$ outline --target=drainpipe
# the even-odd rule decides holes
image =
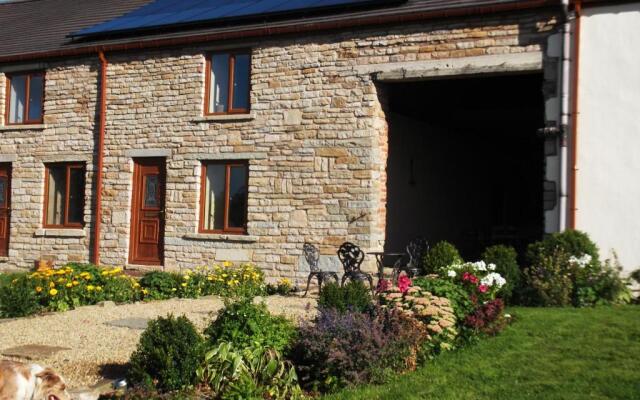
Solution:
[[[569,229],[576,229],[577,198],[578,148],[578,123],[579,107],[578,103],[579,87],[580,55],[581,20],[582,4],[582,0],[575,0],[575,7],[574,42],[574,49],[573,59],[574,57],[571,101],[572,99],[571,120],[571,136],[570,140],[571,146],[570,150],[571,154],[570,158],[572,163],[570,186],[570,202]]]
[[[567,226],[567,208],[568,186],[567,181],[568,165],[567,161],[568,153],[568,139],[567,134],[569,126],[569,96],[570,86],[571,24],[569,13],[569,0],[561,0],[563,11],[564,20],[562,32],[563,38],[562,67],[561,99],[560,154],[560,193],[559,216],[559,222],[558,231],[564,231]]]
[[[96,186],[95,188],[96,198],[94,220],[94,234],[92,260],[92,264],[100,265],[100,236],[102,213],[102,181],[103,169],[104,147],[104,142],[106,122],[106,90],[107,68],[107,60],[102,49],[98,51],[98,56],[100,63],[100,78],[99,90],[100,94],[99,122],[99,131],[97,147],[97,167],[95,172],[96,176]]]

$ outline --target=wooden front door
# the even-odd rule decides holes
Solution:
[[[164,233],[164,222],[165,162],[164,158],[134,159],[134,176],[133,185],[131,230],[129,262],[133,264],[158,265],[163,265]]]
[[[11,172],[11,168],[9,164],[0,164],[0,256],[8,256],[10,224],[10,216]]]

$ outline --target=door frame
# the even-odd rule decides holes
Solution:
[[[6,169],[7,183],[6,193],[7,215],[7,219],[6,234],[7,238],[6,242],[6,249],[1,247],[0,248],[0,257],[8,257],[9,253],[9,249],[11,238],[11,214],[12,186],[12,164],[9,162],[4,163],[0,163],[0,169]]]
[[[164,255],[165,245],[164,241],[166,220],[166,157],[134,157],[133,162],[134,167],[133,172],[131,204],[131,214],[129,238],[129,251],[128,260],[129,264],[137,265],[164,266]],[[141,197],[144,191],[141,170],[140,166],[146,165],[158,165],[160,168],[160,176],[161,188],[160,199],[161,207],[160,214],[159,235],[160,248],[158,256],[160,261],[135,260],[139,239],[139,215],[141,204]]]

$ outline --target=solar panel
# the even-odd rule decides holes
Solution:
[[[156,0],[120,17],[108,21],[70,34],[71,37],[81,37],[125,32],[163,27],[185,25],[209,22],[273,16],[281,14],[358,6],[379,5],[403,2],[407,0]]]

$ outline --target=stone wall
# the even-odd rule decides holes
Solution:
[[[305,240],[319,245],[322,254],[331,256],[344,240],[354,241],[367,250],[381,249],[384,242],[386,187],[387,128],[381,99],[372,76],[358,72],[358,66],[366,65],[498,54],[542,51],[556,24],[552,16],[523,14],[490,18],[447,21],[346,32],[262,40],[252,46],[251,115],[222,120],[203,118],[205,54],[217,45],[137,53],[109,54],[105,163],[101,257],[105,264],[127,264],[133,158],[137,155],[167,155],[165,268],[174,269],[225,260],[256,262],[271,277],[302,277],[306,265],[299,257]],[[15,154],[11,251],[5,266],[28,267],[41,256],[52,255],[60,263],[69,260],[88,260],[91,213],[92,150],[94,145],[97,77],[97,58],[49,65],[46,78],[45,127],[38,130],[1,130],[0,154]],[[197,233],[201,160],[228,158],[249,160],[248,236],[203,235]],[[43,163],[49,156],[87,159],[88,181],[84,237],[35,237],[41,230],[44,172]],[[322,262],[335,269],[335,259],[327,258]],[[4,89],[4,76],[0,74],[0,90]]]

